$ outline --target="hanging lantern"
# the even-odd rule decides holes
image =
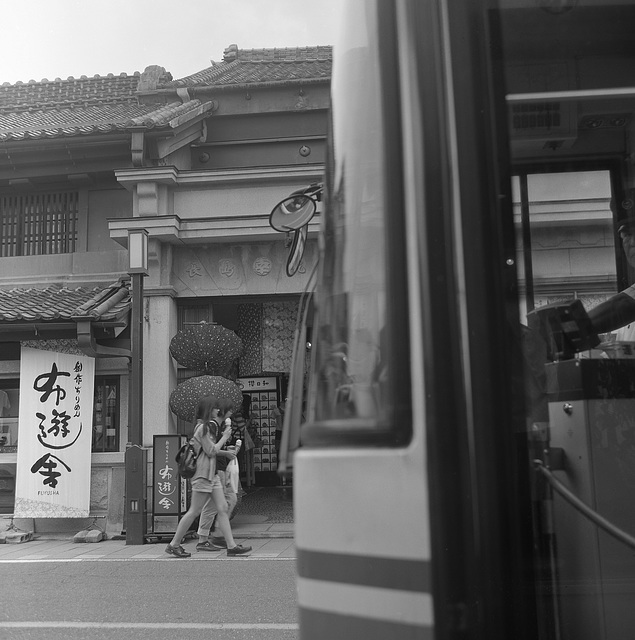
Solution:
[[[233,410],[236,411],[241,408],[243,399],[240,386],[236,383],[220,376],[204,375],[191,378],[179,384],[171,394],[169,404],[171,411],[181,419],[193,423],[198,402],[206,395],[229,400],[232,404]]]
[[[210,375],[225,375],[233,363],[241,354],[243,350],[242,340],[232,331],[218,324],[202,322],[198,324],[187,325],[173,337],[169,348],[171,356],[182,366],[197,371],[202,371]]]

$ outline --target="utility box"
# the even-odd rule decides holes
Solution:
[[[635,376],[635,359],[615,359],[600,358],[567,360],[546,365],[549,400],[550,446],[564,450],[563,470],[553,470],[554,476],[580,499],[610,522],[635,537]],[[554,491],[553,507],[556,554],[556,586],[561,614],[561,640],[621,640],[632,637],[635,624],[635,551],[594,524]]]
[[[155,435],[153,441],[153,499],[152,518],[153,534],[158,537],[174,535],[180,518],[187,510],[187,481],[179,476],[175,458],[180,448],[187,440],[183,435]]]
[[[132,445],[125,451],[126,493],[126,545],[141,545],[145,543],[145,535],[147,530],[146,517],[146,496],[147,450],[137,445]]]

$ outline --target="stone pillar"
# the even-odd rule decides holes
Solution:
[[[143,390],[143,446],[152,447],[154,434],[174,433],[176,428],[176,419],[169,408],[169,395],[176,386],[176,365],[169,352],[170,341],[177,331],[176,301],[169,295],[149,296],[145,299],[144,348],[143,371],[144,375]]]

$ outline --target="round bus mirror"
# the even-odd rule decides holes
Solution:
[[[287,197],[277,204],[271,212],[269,219],[270,226],[277,231],[282,232],[286,232],[300,229],[310,221],[316,212],[316,203],[314,199],[302,194]]]
[[[298,271],[303,256],[307,237],[308,229],[307,225],[302,226],[299,230],[295,230],[294,237],[287,261],[286,270],[287,276],[291,277]]]

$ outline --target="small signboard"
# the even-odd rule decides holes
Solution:
[[[179,449],[186,440],[185,436],[177,435],[154,435],[153,444],[153,533],[174,533],[180,518],[187,509],[187,481],[179,476],[175,458]]]
[[[243,393],[251,393],[255,391],[268,390],[276,391],[277,387],[277,377],[249,377],[247,378],[238,378],[237,382]]]

